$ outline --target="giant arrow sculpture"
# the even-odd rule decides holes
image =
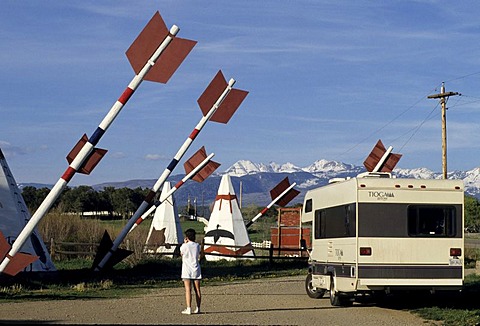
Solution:
[[[376,144],[369,155],[365,160],[364,165],[367,171],[372,173],[381,172],[392,172],[398,162],[402,156],[401,154],[392,153],[393,147],[391,146],[386,150],[381,140],[378,140]]]
[[[210,120],[222,123],[227,123],[248,94],[249,92],[232,88],[236,80],[230,79],[228,85],[221,71],[218,71],[215,76],[197,101],[202,111],[203,116],[189,136],[184,142],[177,152],[172,160],[163,172],[122,231],[121,235],[125,236],[131,229],[147,208],[152,205],[153,199],[191,145],[205,125]],[[97,265],[94,260],[93,270],[99,271],[103,267],[109,258],[105,256]],[[108,236],[108,234],[104,234],[104,238]],[[124,240],[117,237],[120,241]]]
[[[8,275],[15,275],[28,265],[30,261],[15,257],[38,223],[47,212],[69,182],[77,172],[89,174],[105,154],[106,150],[95,148],[97,144],[129,99],[144,80],[166,83],[197,42],[175,37],[179,30],[174,24],[169,31],[159,13],[157,11],[127,51],[126,54],[136,74],[122,94],[89,139],[85,134],[74,147],[67,157],[69,166],[20,233],[9,251],[5,246],[5,242],[0,242],[0,252],[2,261],[0,265],[0,272],[7,274],[6,267],[13,260],[15,268],[8,268]]]
[[[247,228],[251,226],[256,220],[262,216],[276,203],[282,207],[286,206],[291,200],[299,194],[299,191],[292,188],[296,185],[296,183],[290,184],[287,176],[270,191],[270,193],[272,200],[269,204],[250,221],[246,225]]]
[[[202,147],[184,164],[186,175],[165,195],[166,196],[153,204],[143,215],[136,219],[131,218],[123,229],[113,242],[106,230],[102,239],[97,253],[93,263],[93,267],[94,271],[100,271],[103,269],[112,267],[132,253],[132,252],[118,247],[122,242],[129,232],[135,228],[138,225],[162,203],[184,184],[187,180],[192,179],[198,182],[201,182],[217,169],[220,164],[210,160],[214,155],[213,153],[207,156],[204,147]]]

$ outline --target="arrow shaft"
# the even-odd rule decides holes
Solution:
[[[156,202],[144,213],[136,220],[132,227],[129,231],[130,232],[138,225],[144,221],[153,211],[165,201],[177,190],[188,180],[190,179],[208,163],[214,155],[213,153],[208,156],[196,167],[185,176],[169,191]]]
[[[130,218],[126,225],[115,239],[111,248],[96,267],[95,266],[95,271],[100,271],[105,265],[123,241],[126,236],[130,232],[138,225],[160,205],[164,201],[169,197],[189,179],[191,178],[210,161],[214,154],[213,152],[205,159],[195,168],[189,173],[180,181],[166,194],[165,198],[160,198],[160,201],[155,203],[144,213],[140,217],[136,218]],[[146,209],[145,205],[142,212]],[[146,202],[144,201],[142,205]],[[137,212],[140,210],[138,208]]]
[[[141,70],[132,80],[121,96],[111,108],[105,117],[95,131],[92,136],[85,144],[70,164],[67,169],[49,193],[35,213],[19,234],[11,249],[0,265],[0,272],[3,272],[10,261],[10,258],[17,254],[28,238],[38,223],[51,207],[62,191],[80,168],[93,150],[95,146],[120,112],[128,100],[141,83],[148,72],[151,69],[162,53],[178,32],[178,27],[174,25],[169,32],[172,34],[167,36]]]

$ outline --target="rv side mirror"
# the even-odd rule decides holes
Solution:
[[[300,239],[300,247],[302,250],[306,250],[307,248],[306,240],[304,239]]]

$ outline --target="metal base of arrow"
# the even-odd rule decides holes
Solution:
[[[92,270],[95,270],[106,254],[110,251],[113,246],[113,242],[107,231],[105,231],[96,254],[94,261],[92,265]],[[118,248],[112,254],[112,255],[106,264],[103,267],[101,271],[110,270],[118,263],[133,253],[134,252],[129,250]]]

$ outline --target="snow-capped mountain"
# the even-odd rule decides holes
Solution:
[[[246,175],[264,172],[275,173],[283,173],[281,172],[290,173],[295,172],[302,171],[302,169],[290,163],[286,163],[282,165],[272,162],[268,165],[261,163],[254,163],[250,161],[246,160],[240,160],[227,169],[224,173],[233,176],[240,177]]]
[[[299,188],[307,190],[311,188],[320,186],[328,179],[340,177],[353,177],[360,173],[365,172],[364,166],[357,166],[341,162],[321,159],[306,167],[299,167],[291,163],[279,164],[271,161],[268,165],[261,163],[256,163],[246,160],[242,160],[237,162],[221,174],[228,174],[235,177],[242,177],[248,175],[253,175],[259,173],[292,173],[305,172],[311,175],[311,177],[296,181]],[[465,187],[465,192],[470,195],[480,198],[480,167],[467,171],[450,171],[447,176],[450,179],[463,179]],[[393,176],[400,178],[431,179],[442,179],[442,173],[438,172],[434,172],[426,168],[422,167],[413,169],[394,169]]]
[[[175,196],[179,203],[186,203],[188,198],[195,196],[204,203],[209,203],[215,200],[221,176],[228,173],[231,177],[235,192],[240,192],[240,183],[242,188],[242,197],[243,205],[266,205],[271,201],[269,192],[283,179],[287,176],[291,183],[295,182],[300,193],[290,204],[302,202],[305,194],[308,190],[325,185],[333,178],[339,178],[354,177],[365,171],[365,167],[321,159],[306,167],[298,167],[291,163],[279,164],[272,162],[268,164],[256,163],[246,160],[238,161],[223,172],[216,172],[201,183],[195,182],[188,182],[176,192]],[[466,194],[480,198],[480,167],[467,171],[452,171],[448,173],[448,179],[460,179],[464,181]],[[398,178],[435,179],[442,179],[442,173],[434,172],[426,168],[417,168],[415,169],[395,169],[392,174]],[[150,188],[156,180],[145,180],[131,180],[123,182],[110,182],[91,186],[96,190],[109,186],[117,188]],[[180,174],[171,176],[167,180],[175,183],[181,180],[185,175]]]
[[[224,173],[233,176],[240,177],[246,175],[264,172],[277,173],[291,173],[304,171],[310,173],[319,173],[323,175],[333,175],[348,171],[352,172],[361,170],[363,167],[355,167],[354,165],[342,163],[343,162],[330,161],[322,159],[314,162],[313,164],[303,168],[297,166],[289,162],[281,165],[271,161],[268,165],[261,163],[256,163],[246,160],[242,160],[238,161],[226,170]]]

